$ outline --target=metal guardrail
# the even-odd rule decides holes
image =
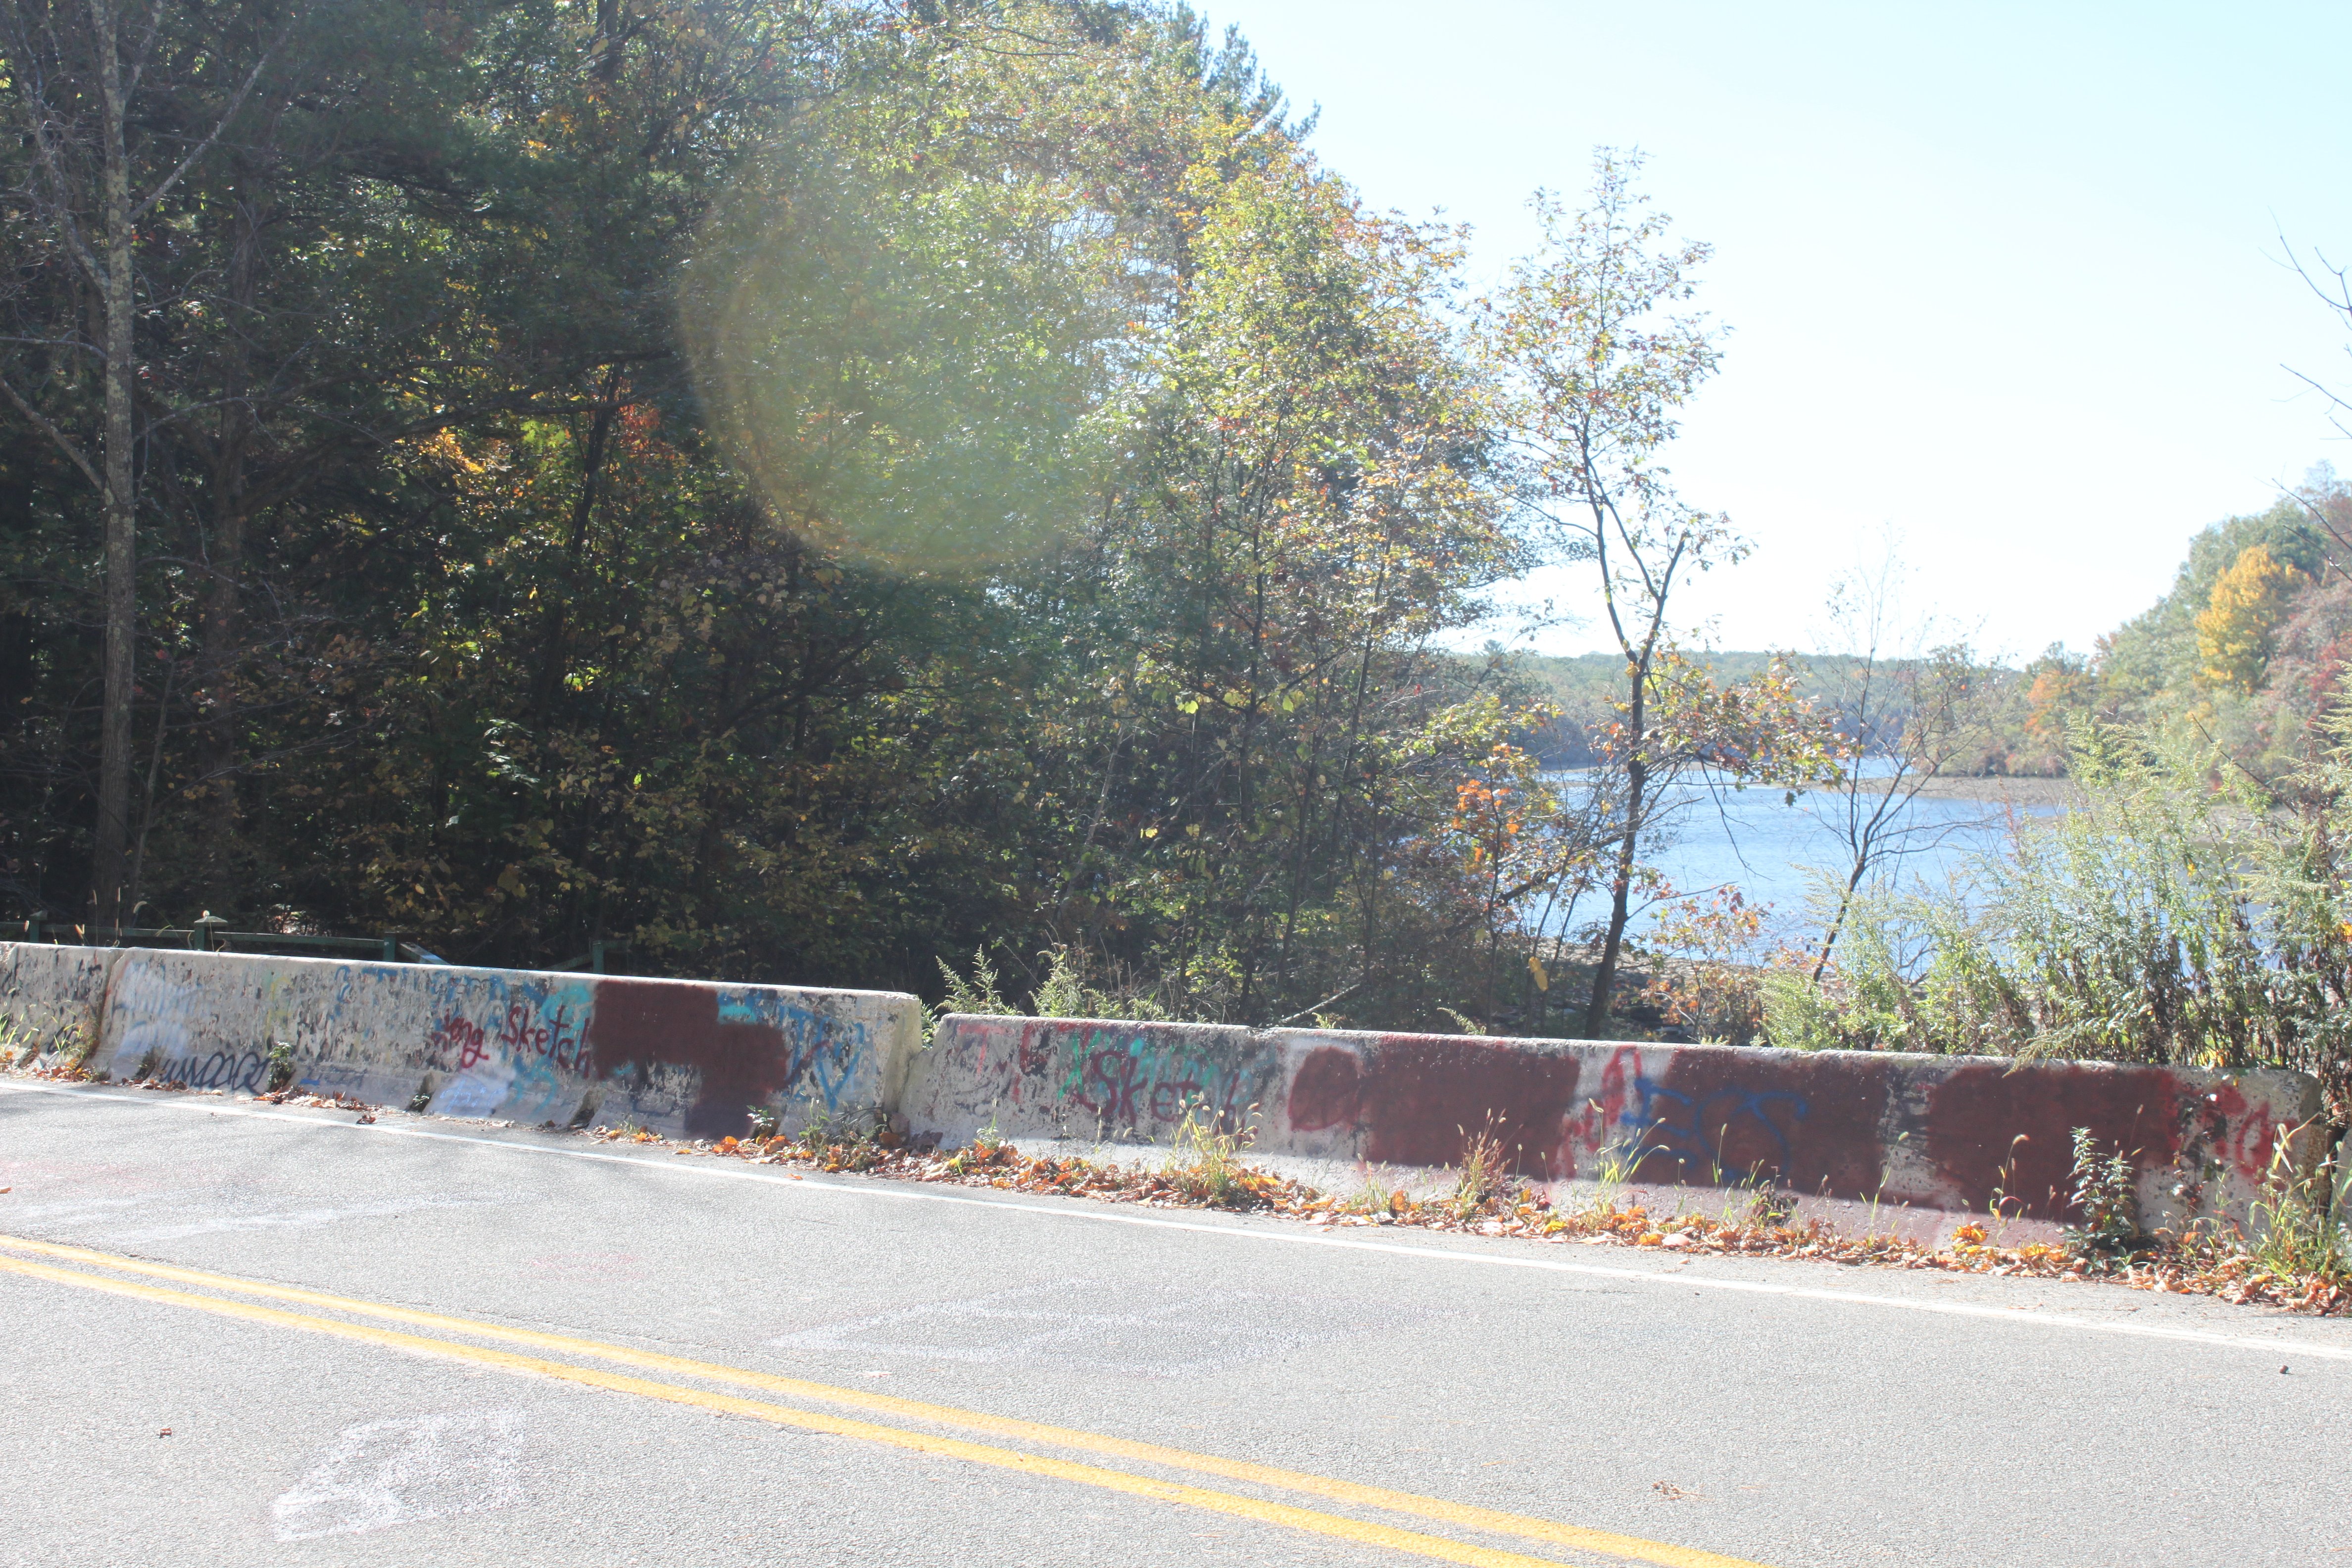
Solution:
[[[376,937],[351,937],[304,933],[234,931],[224,929],[226,922],[205,918],[187,927],[142,928],[97,925],[37,918],[26,921],[0,922],[0,939],[78,945],[180,948],[194,952],[257,952],[293,951],[299,953],[364,952],[381,962],[445,964],[448,962],[394,931]],[[590,952],[551,968],[554,971],[605,973],[609,955],[627,951],[627,944],[599,940],[592,943]]]
[[[179,948],[195,952],[226,952],[291,949],[301,952],[368,953],[386,962],[403,962],[402,947],[418,954],[424,951],[404,943],[396,932],[378,937],[345,937],[304,933],[230,931],[223,921],[201,921],[188,927],[140,928],[34,919],[0,924],[0,932],[14,931],[17,941],[103,946],[139,946]]]
[[[599,974],[605,973],[608,954],[628,951],[628,944],[600,940],[591,943],[591,952],[551,967],[551,971],[560,973],[583,971]]]

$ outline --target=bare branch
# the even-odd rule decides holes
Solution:
[[[278,39],[262,53],[204,141],[189,152],[180,163],[142,201],[132,208],[129,218],[135,224],[147,216],[190,168],[215,145],[225,129],[233,121],[262,75],[277,47],[285,39],[287,30],[281,29]]]
[[[0,391],[16,409],[46,434],[100,494],[104,493],[105,486],[89,459],[68,436],[35,408],[4,378],[0,378]]]
[[[75,220],[68,179],[59,163],[50,131],[52,117],[46,100],[40,96],[28,58],[16,73],[28,132],[34,143],[37,157],[48,178],[58,226],[77,262],[94,284],[102,284],[104,271],[85,242]],[[18,53],[29,56],[20,44]]]

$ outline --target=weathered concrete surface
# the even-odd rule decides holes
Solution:
[[[20,1055],[29,1049],[43,1054],[78,1051],[96,1038],[105,987],[107,950],[18,943],[0,943],[0,1018],[7,1025],[0,1049]]]
[[[896,1104],[908,1061],[920,1044],[921,1005],[900,994],[232,954],[0,943],[0,1011],[42,1047],[74,1049],[93,1041],[83,1064],[93,1074],[252,1091],[268,1086],[273,1048],[289,1052],[296,1084],[401,1107],[423,1098],[436,1113],[528,1121],[633,1121],[677,1134],[742,1133],[753,1105],[773,1108],[790,1130],[819,1115],[871,1121]]]
[[[914,1135],[936,1134],[946,1146],[961,1146],[991,1124],[1005,1136],[1148,1143],[1166,1141],[1193,1107],[1216,1124],[1268,1126],[1267,1108],[1280,1109],[1295,1069],[1274,1037],[1239,1026],[957,1016],[949,1016],[909,1073],[904,1109]],[[1346,1154],[1342,1135],[1309,1150],[1284,1138],[1279,1152]]]
[[[2247,1224],[2282,1144],[2288,1168],[2308,1170],[2324,1152],[2319,1086],[2306,1075],[1992,1058],[1220,1027],[958,1016],[946,1019],[909,1078],[905,1109],[911,1132],[956,1145],[992,1121],[1003,1135],[1145,1143],[1163,1141],[1189,1103],[1254,1134],[1263,1154],[1405,1167],[1457,1164],[1469,1136],[1490,1133],[1520,1174],[1560,1184],[1613,1180],[1654,1185],[1770,1185],[1804,1198],[1955,1214],[1990,1211],[2047,1223],[2070,1219],[2071,1129],[2082,1127],[2133,1161],[2142,1222],[2173,1226],[2201,1218]]]

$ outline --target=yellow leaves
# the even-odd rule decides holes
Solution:
[[[467,454],[455,431],[443,430],[416,439],[410,444],[413,450],[445,465],[457,472],[471,476],[485,472],[485,466]]]
[[[1549,978],[1548,973],[1538,956],[1531,952],[1528,961],[1528,965],[1530,975],[1539,992],[1549,993]]]
[[[2287,617],[2289,602],[2295,589],[2308,580],[2291,564],[2276,559],[2263,543],[2249,546],[2215,582],[2206,609],[2196,616],[2195,626],[2201,676],[2209,686],[2250,693],[2261,683],[2279,628]]]

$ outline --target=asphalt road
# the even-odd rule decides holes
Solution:
[[[2352,1564],[2352,1327],[2116,1289],[1367,1231],[814,1175],[387,1112],[380,1122],[185,1096],[13,1082],[0,1097],[0,1561],[11,1564]]]

